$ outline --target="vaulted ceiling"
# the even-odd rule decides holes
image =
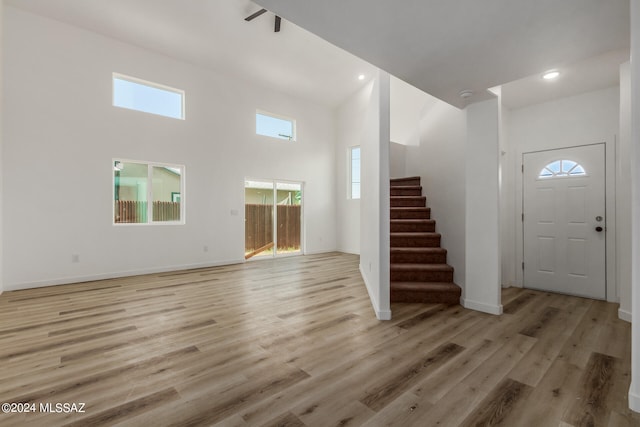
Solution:
[[[464,90],[472,90],[474,94],[470,101],[480,100],[489,97],[486,89],[542,72],[551,68],[559,68],[616,50],[629,49],[629,0],[403,0],[399,1],[379,0],[255,0],[259,4],[344,49],[434,96],[460,107],[466,103],[458,94]]]
[[[248,0],[4,0],[5,4],[45,16],[216,71],[236,75],[293,95],[334,107],[365,83],[375,72],[377,66],[432,95],[459,107],[488,97],[487,88],[506,83],[503,93],[508,104],[513,107],[616,84],[618,64],[628,58],[629,36],[629,0],[255,0],[271,11],[250,22],[243,19],[262,7]],[[546,87],[540,87],[539,74],[550,67],[568,69],[570,77]],[[274,34],[274,11],[284,18],[281,32]],[[466,101],[459,97],[460,90],[473,90],[474,96]],[[357,79],[359,73],[367,76],[363,82]]]
[[[6,5],[15,7],[91,31],[162,54],[223,73],[238,76],[292,95],[333,107],[340,103],[350,94],[366,83],[357,79],[359,73],[371,77],[374,73],[375,67],[289,22],[283,21],[281,31],[274,33],[274,14],[268,13],[247,23],[244,18],[259,10],[259,6],[248,0],[4,0]]]

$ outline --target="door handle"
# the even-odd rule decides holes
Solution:
[[[603,227],[599,226],[598,226],[594,229],[598,232],[602,232],[603,231]]]

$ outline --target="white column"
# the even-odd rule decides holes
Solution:
[[[4,100],[3,91],[3,50],[4,46],[3,35],[4,21],[3,12],[4,4],[3,0],[0,0],[0,165],[4,165],[2,156],[3,148],[3,135],[4,131],[3,126],[3,98]],[[3,236],[2,231],[3,217],[2,212],[3,202],[2,181],[3,177],[2,175],[4,167],[0,166],[0,295],[3,291],[3,248]]]
[[[631,297],[632,245],[632,237],[630,232],[632,228],[631,171],[631,96],[630,63],[628,62],[621,65],[620,70],[620,129],[616,147],[616,256],[617,270],[616,274],[617,292],[619,299],[619,306],[618,315],[620,319],[631,322],[631,307],[632,301]]]
[[[465,252],[466,280],[461,302],[464,307],[496,315],[502,314],[501,295],[500,209],[499,186],[500,151],[499,141],[500,127],[500,99],[495,99],[476,103],[467,107],[466,185],[465,224],[466,235]]]
[[[640,177],[640,120],[632,120],[631,139],[632,158],[631,165],[632,181],[631,179],[632,199],[632,258],[633,262],[632,269],[632,323],[631,386],[629,392],[629,405],[632,410],[640,412],[640,185],[638,181]],[[640,0],[631,0],[631,118],[637,118],[640,114]]]
[[[380,283],[379,309],[380,313],[379,318],[385,320],[391,320],[390,296],[390,175],[390,76],[387,72],[379,71],[380,99],[379,140],[379,195],[380,199],[379,208],[379,245],[380,251],[379,255]]]
[[[381,320],[391,319],[390,298],[389,247],[390,243],[389,226],[389,146],[390,142],[389,115],[389,74],[380,70],[372,90],[361,142],[361,170],[360,251],[360,270],[377,317]]]

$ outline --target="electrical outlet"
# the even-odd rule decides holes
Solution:
[[[78,263],[80,262],[79,255],[80,254],[72,254],[72,255],[71,259],[72,263]]]
[[[203,252],[207,252],[209,251],[209,247],[206,245],[204,245],[203,248]]]

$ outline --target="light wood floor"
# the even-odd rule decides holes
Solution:
[[[87,403],[84,414],[0,414],[0,426],[112,425],[133,426],[430,426],[640,426],[640,415],[629,412],[626,399],[630,378],[630,325],[617,319],[617,305],[573,297],[511,288],[503,291],[504,316],[497,317],[455,307],[437,305],[393,304],[393,321],[376,321],[358,269],[358,257],[336,253],[321,255],[252,262],[246,264],[5,293],[0,298],[0,402],[56,403]]]

